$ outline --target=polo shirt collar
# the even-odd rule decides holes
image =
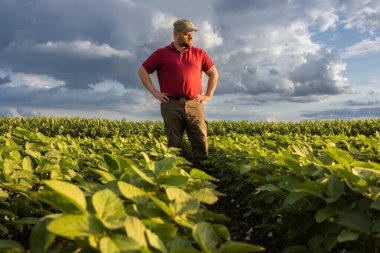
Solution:
[[[172,42],[169,46],[169,47],[178,52],[180,52],[174,45],[174,42]],[[187,47],[184,51],[181,51],[184,52],[191,49],[193,47],[191,46]]]

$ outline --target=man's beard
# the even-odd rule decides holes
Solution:
[[[190,47],[192,45],[192,41],[191,40],[187,41],[185,40],[183,40],[179,42],[179,45],[182,47]]]

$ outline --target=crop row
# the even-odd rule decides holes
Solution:
[[[38,132],[32,132],[19,128],[0,137],[0,239],[0,252],[65,252],[193,252],[252,252],[263,251],[262,247],[242,242],[231,241],[228,229],[214,221],[227,219],[224,215],[212,212],[207,207],[215,203],[221,194],[216,190],[217,179],[194,167],[183,158],[176,156],[177,150],[165,148],[164,138],[156,139],[144,136],[101,138],[83,138],[79,139],[60,135],[48,137]]]
[[[0,118],[0,134],[6,133],[20,127],[36,132],[40,132],[47,136],[64,135],[69,135],[72,137],[112,137],[116,136],[125,137],[129,137],[135,135],[152,136],[157,138],[164,135],[164,130],[162,122],[158,121],[148,121],[136,122],[124,120],[89,119],[83,118],[54,118],[37,117],[33,118]],[[230,133],[250,135],[261,135],[267,133],[273,133],[282,135],[295,134],[328,135],[332,135],[343,134],[349,136],[354,136],[359,134],[369,136],[380,132],[380,119],[364,119],[362,120],[343,120],[321,121],[283,122],[276,123],[272,122],[225,121],[212,121],[208,122],[208,133],[210,136],[217,135],[223,136]]]
[[[233,134],[226,136],[212,136],[210,143],[210,155],[207,172],[220,179],[221,191],[229,194],[241,216],[232,217],[242,221],[255,220],[251,225],[256,242],[268,242],[267,246],[275,252],[306,252],[315,253],[338,252],[377,252],[380,246],[380,135],[369,136],[359,135],[352,137],[343,135],[329,136],[305,135],[278,135],[269,133],[259,136],[252,136]]]

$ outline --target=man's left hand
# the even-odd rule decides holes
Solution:
[[[204,103],[210,100],[211,98],[211,96],[203,95],[199,95],[194,99],[197,101]]]

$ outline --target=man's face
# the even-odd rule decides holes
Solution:
[[[182,47],[187,47],[192,46],[192,32],[185,33],[181,32],[177,32],[177,37],[178,45]]]

